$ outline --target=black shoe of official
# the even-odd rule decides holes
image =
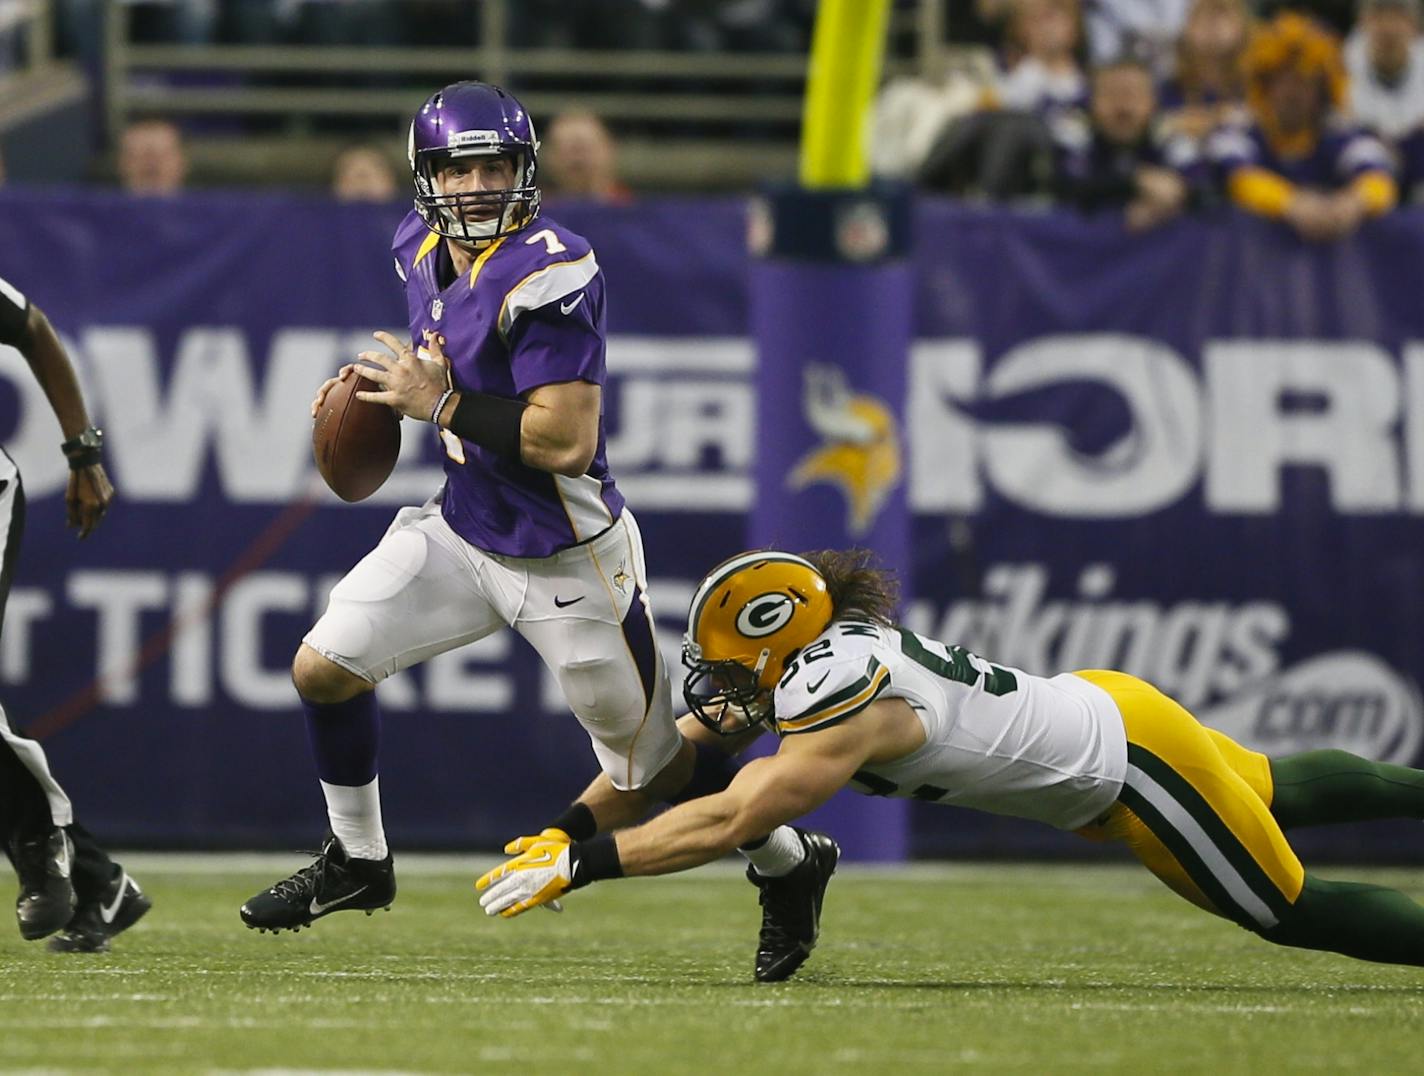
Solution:
[[[51,939],[48,944],[49,951],[68,953],[90,953],[107,952],[110,948],[110,939],[132,926],[152,907],[152,901],[121,868],[96,899],[82,904],[60,934]]]
[[[759,876],[753,867],[748,867],[747,876],[760,890],[759,900],[763,913],[755,966],[755,979],[759,982],[777,982],[789,978],[805,961],[816,944],[824,894],[840,857],[840,847],[826,834],[796,829],[807,855],[788,875],[771,878]]]
[[[297,930],[330,913],[347,910],[365,910],[369,916],[377,908],[389,908],[396,894],[396,885],[391,854],[381,861],[349,858],[337,837],[329,836],[313,863],[251,898],[240,909],[241,918],[248,927],[262,931]]]
[[[37,940],[55,932],[66,925],[74,914],[77,900],[72,883],[73,844],[67,832],[61,826],[33,839],[17,841],[10,847],[21,888],[16,903],[16,913],[21,935],[27,940]]]

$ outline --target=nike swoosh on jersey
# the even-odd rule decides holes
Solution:
[[[111,905],[105,905],[101,903],[99,911],[102,921],[107,924],[112,924],[125,898],[129,884],[129,878],[125,872],[121,878],[117,895]]]
[[[309,909],[312,915],[321,915],[327,911],[352,900],[366,890],[369,886],[364,886],[336,900],[321,905],[314,897],[310,902]]]
[[[553,597],[554,604],[560,608],[565,608],[583,600],[586,595],[581,595],[573,599],[562,600],[557,596]]]
[[[825,681],[829,675],[829,671],[812,684],[808,684],[807,689],[808,693],[814,693]]]
[[[560,310],[562,314],[567,315],[571,313],[582,301],[585,293],[581,292],[575,299],[568,303],[560,303]]]

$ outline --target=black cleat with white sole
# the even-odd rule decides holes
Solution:
[[[778,982],[789,978],[805,961],[816,944],[824,894],[840,858],[840,847],[826,834],[798,829],[797,833],[806,851],[804,859],[786,876],[768,878],[758,875],[753,867],[748,867],[747,876],[760,890],[759,900],[763,914],[755,965],[755,979],[759,982]]]
[[[397,892],[391,854],[381,861],[350,858],[335,835],[329,835],[313,863],[251,898],[239,910],[245,926],[261,931],[297,930],[324,916],[338,911],[363,910],[369,915],[378,908],[389,909]]]
[[[34,837],[15,841],[10,845],[9,852],[19,878],[20,888],[16,904],[16,914],[21,936],[27,940],[37,940],[63,928],[74,914],[77,901],[71,878],[74,852],[72,840],[64,828],[58,827]]]
[[[48,947],[52,952],[75,953],[100,953],[109,951],[111,939],[135,924],[152,906],[151,900],[123,870],[119,869],[97,899],[83,903],[61,933],[50,939]]]

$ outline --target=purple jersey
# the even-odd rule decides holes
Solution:
[[[423,353],[424,330],[441,333],[456,389],[516,399],[543,385],[577,380],[605,385],[604,284],[589,242],[545,217],[483,249],[468,272],[455,277],[446,244],[412,211],[398,228],[393,243],[396,270],[405,284],[413,345]],[[446,481],[442,496],[442,514],[450,526],[469,543],[488,552],[515,557],[544,557],[597,536],[618,518],[624,505],[607,464],[601,414],[597,449],[587,473],[575,478],[544,472],[444,432]]]
[[[1399,161],[1401,201],[1424,204],[1424,126],[1413,130],[1399,139],[1397,145],[1397,152]]]
[[[1254,124],[1248,127],[1230,126],[1221,128],[1209,138],[1208,153],[1224,180],[1238,169],[1253,166],[1271,171],[1298,186],[1330,191],[1346,186],[1362,174],[1373,171],[1394,172],[1394,164],[1388,151],[1377,137],[1360,128],[1346,125],[1328,126],[1310,152],[1300,157],[1284,158],[1275,153],[1261,128]]]
[[[1054,189],[1059,199],[1087,212],[1128,204],[1138,196],[1137,172],[1142,166],[1169,169],[1180,174],[1192,193],[1203,187],[1203,171],[1197,146],[1192,140],[1180,135],[1166,135],[1159,129],[1148,130],[1137,143],[1124,145],[1111,142],[1092,123],[1089,117],[1080,113],[1062,113],[1048,124],[1054,145]]]

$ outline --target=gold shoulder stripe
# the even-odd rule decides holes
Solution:
[[[412,264],[413,267],[418,264],[435,249],[441,238],[439,234],[433,231],[430,231],[419,248]]]
[[[493,241],[477,256],[470,269],[469,288],[473,288],[478,277],[486,262],[503,243],[506,237],[502,236]]]
[[[847,701],[859,695],[872,683],[877,672],[881,667],[880,661],[871,655],[864,673],[860,678],[841,688],[830,693],[814,705],[797,715],[797,720],[802,720],[839,707]]]
[[[794,734],[833,724],[852,716],[873,702],[889,683],[890,674],[888,668],[881,667],[867,686],[853,697],[830,709],[822,709],[810,714],[784,721],[778,720],[778,730],[784,734]]]

